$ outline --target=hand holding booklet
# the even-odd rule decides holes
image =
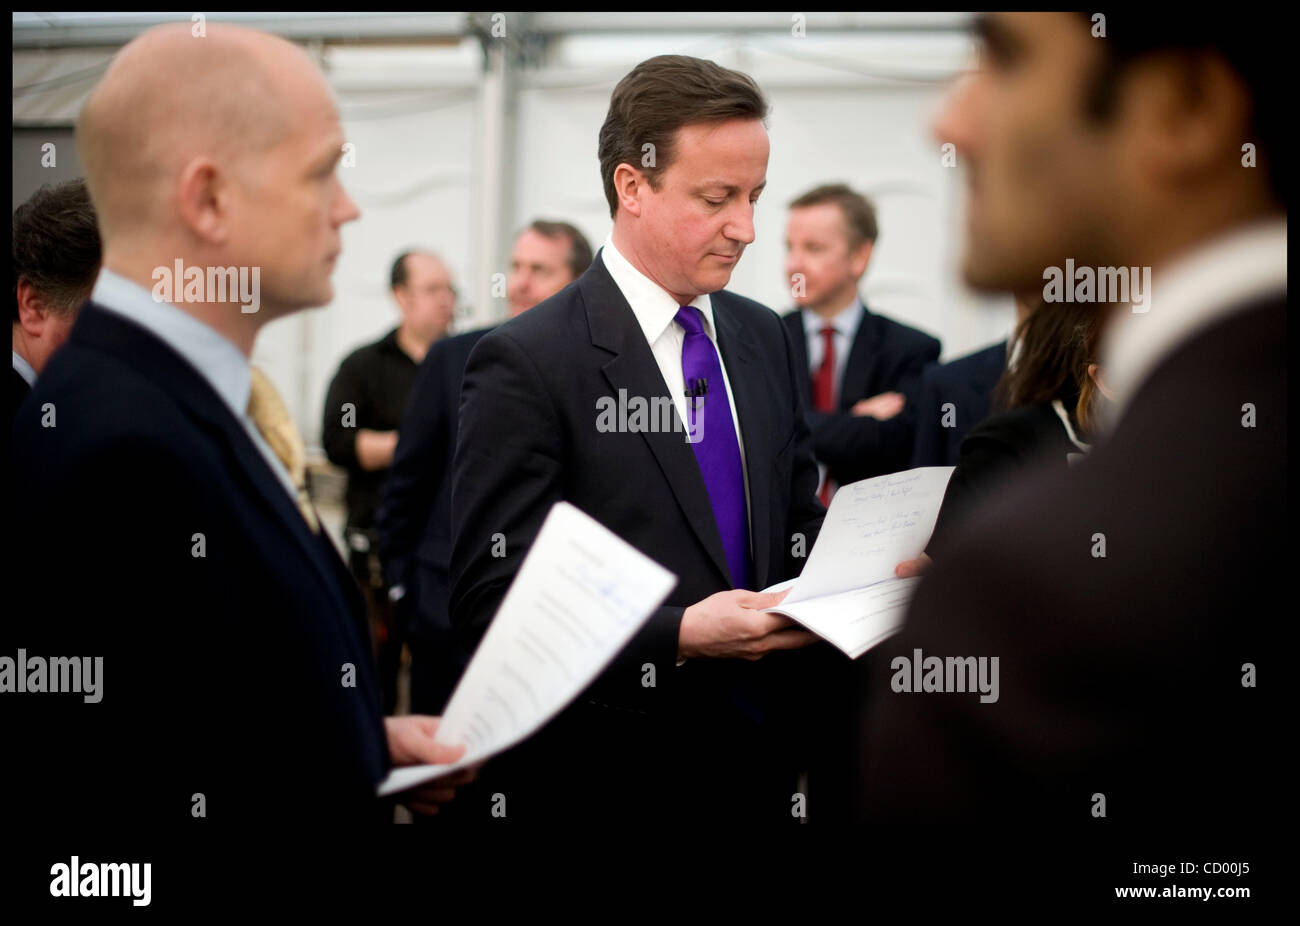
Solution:
[[[434,739],[452,746],[464,743],[467,751],[454,764],[407,766],[393,770],[377,789],[380,796],[403,791],[501,753],[538,730],[583,691],[635,634],[676,585],[676,577],[574,506],[560,501],[553,506],[449,702]]]
[[[893,572],[898,563],[918,557],[929,542],[953,467],[925,467],[865,480],[840,487],[833,498],[817,540],[800,577],[763,589],[767,592],[791,589],[781,604],[764,610],[788,616],[855,658],[893,634],[900,627],[919,577],[897,578]]]

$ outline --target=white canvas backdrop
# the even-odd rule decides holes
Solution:
[[[539,66],[521,73],[514,152],[512,229],[540,216],[573,221],[598,247],[610,229],[596,158],[596,136],[615,82],[639,60],[663,52],[705,56],[755,75],[771,101],[769,184],[756,212],[757,236],[734,273],[731,288],[783,312],[790,304],[782,272],[785,207],[791,198],[818,183],[842,179],[869,194],[877,202],[881,236],[862,289],[869,306],[941,338],[948,359],[1003,337],[1012,321],[1009,298],[979,299],[960,284],[956,271],[960,231],[960,171],[944,167],[929,125],[943,93],[942,77],[966,66],[970,41],[958,33],[818,35],[810,23],[808,36],[675,34],[591,35],[554,40]],[[482,118],[482,58],[477,40],[440,45],[315,48],[337,95],[347,138],[355,147],[355,166],[341,168],[344,182],[362,210],[362,218],[345,228],[332,305],[273,323],[265,329],[253,356],[281,390],[309,445],[318,441],[325,389],[343,355],[388,330],[398,319],[385,285],[391,259],[406,246],[430,247],[445,256],[463,293],[481,292],[480,281],[508,269],[478,247],[484,177],[478,139]],[[14,84],[50,81],[51,90],[14,96],[14,125],[69,125],[95,78],[93,65],[105,61],[113,49],[14,50]],[[495,321],[505,314],[499,301],[462,307],[460,329]]]

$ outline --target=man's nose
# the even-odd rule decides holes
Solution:
[[[747,245],[755,241],[755,233],[753,217],[754,207],[751,202],[739,207],[738,213],[734,215],[727,228],[726,234],[729,239]]]
[[[944,96],[932,122],[932,132],[936,140],[942,143],[952,143],[959,152],[965,153],[970,150],[974,141],[974,131],[978,117],[975,111],[981,97],[984,78],[978,71],[957,78]]]
[[[347,192],[340,182],[339,186],[340,198],[336,215],[336,224],[341,225],[360,218],[361,213],[359,207]]]

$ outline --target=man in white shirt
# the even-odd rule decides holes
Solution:
[[[879,231],[874,203],[842,182],[817,186],[792,200],[786,228],[786,271],[796,308],[785,316],[806,385],[804,394],[816,453],[824,475],[819,494],[825,504],[839,485],[907,468],[915,427],[914,411],[903,396],[914,393],[926,365],[936,362],[941,352],[940,341],[918,330],[866,309],[858,290],[870,262]]]
[[[786,619],[763,611],[782,597],[757,591],[797,574],[825,515],[814,494],[817,475],[797,392],[796,360],[781,320],[769,309],[723,289],[754,232],[753,206],[765,186],[768,152],[765,99],[750,77],[699,59],[662,55],[639,64],[615,89],[601,136],[599,160],[614,229],[589,269],[576,283],[481,338],[469,359],[464,380],[453,480],[452,621],[470,647],[482,636],[551,504],[564,499],[587,512],[678,576],[677,587],[595,684],[532,742],[484,773],[497,776],[512,818],[603,821],[789,820],[800,756],[777,722],[798,693],[790,672],[815,638]],[[637,415],[638,405],[664,411]],[[563,760],[581,754],[580,767]]]

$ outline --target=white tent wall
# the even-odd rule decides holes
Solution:
[[[326,389],[341,360],[354,349],[379,337],[398,323],[399,315],[388,286],[391,265],[396,255],[409,248],[430,248],[445,259],[459,288],[481,273],[473,244],[477,191],[474,142],[477,133],[479,64],[477,43],[467,39],[461,46],[433,50],[329,49],[326,68],[339,103],[345,137],[352,146],[347,163],[339,168],[345,187],[360,209],[361,218],[342,228],[343,249],[333,277],[335,297],[329,305],[270,323],[259,337],[254,357],[282,390],[308,445],[319,443]]]
[[[325,390],[341,359],[354,348],[381,335],[398,320],[386,283],[391,259],[406,246],[429,247],[446,257],[465,302],[456,323],[459,331],[504,317],[504,300],[483,298],[493,273],[506,273],[505,253],[510,233],[537,217],[571,220],[599,247],[610,227],[596,156],[597,135],[614,83],[636,62],[659,52],[696,54],[752,73],[769,96],[772,151],[766,190],[756,211],[756,238],[733,276],[731,288],[783,312],[791,303],[783,274],[785,208],[791,198],[820,182],[843,180],[874,197],[882,233],[862,290],[872,308],[941,337],[947,359],[1004,337],[1011,323],[1010,299],[979,299],[959,283],[956,265],[960,239],[960,171],[943,166],[929,126],[948,77],[969,62],[970,42],[961,32],[818,35],[810,24],[807,38],[760,34],[694,34],[584,35],[552,38],[540,60],[519,71],[514,143],[502,161],[510,185],[496,254],[485,243],[492,228],[484,213],[487,176],[480,144],[485,119],[482,50],[473,37],[419,47],[307,45],[322,63],[336,93],[356,164],[339,168],[345,185],[362,210],[362,219],[345,227],[332,304],[267,325],[253,355],[280,389],[309,445],[318,443]],[[14,125],[69,125],[113,48],[14,49],[15,87],[89,71],[45,91],[14,96]]]

